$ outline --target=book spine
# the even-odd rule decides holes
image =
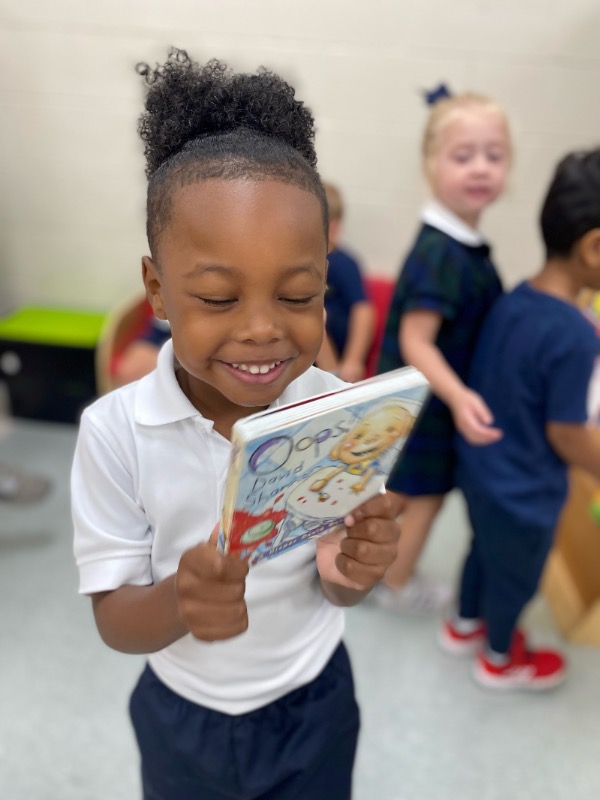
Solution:
[[[229,553],[230,534],[231,526],[235,505],[240,476],[241,476],[244,457],[244,446],[241,436],[233,429],[231,442],[232,446],[230,462],[228,469],[222,507],[220,527],[218,539],[218,548],[225,554]]]

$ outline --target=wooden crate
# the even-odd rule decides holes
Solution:
[[[593,494],[600,489],[600,484],[586,472],[573,468],[570,472],[570,493],[559,523],[555,545],[547,563],[542,582],[542,589],[558,627],[567,639],[576,643],[600,645],[600,525],[592,519],[589,509]]]

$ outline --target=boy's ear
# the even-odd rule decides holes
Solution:
[[[591,268],[600,270],[600,228],[595,228],[586,232],[579,242],[579,251],[582,261]]]
[[[163,303],[161,278],[160,273],[150,256],[144,256],[142,259],[142,276],[146,291],[147,298],[152,307],[155,316],[159,319],[166,320],[167,318]]]

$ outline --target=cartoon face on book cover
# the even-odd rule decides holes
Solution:
[[[361,404],[307,420],[251,442],[242,455],[246,467],[242,474],[231,522],[228,551],[255,564],[332,530],[340,525],[345,515],[382,489],[414,424],[422,403],[418,390],[407,390],[405,398],[390,397]]]

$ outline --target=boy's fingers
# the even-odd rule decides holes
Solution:
[[[362,541],[379,545],[389,543],[397,544],[400,534],[400,525],[394,521],[374,518],[368,518],[347,529],[347,536],[342,539],[342,544],[347,541]]]
[[[364,566],[376,566],[383,565],[388,566],[394,558],[397,552],[397,540],[391,540],[387,539],[383,542],[379,543],[367,540],[355,539],[348,538],[342,541],[340,548],[341,552],[350,559]]]
[[[349,527],[370,517],[377,517],[390,520],[395,518],[394,505],[390,497],[387,493],[379,493],[352,511],[344,520],[345,524],[348,517],[352,518]]]
[[[248,572],[248,564],[244,561],[220,553],[210,540],[201,544],[194,548],[183,556],[190,571],[203,580],[211,580],[225,582],[235,582],[243,580]]]
[[[248,566],[247,562],[230,556],[226,556],[218,554],[220,556],[218,568],[220,580],[227,582],[236,582],[244,580],[248,572]]]

